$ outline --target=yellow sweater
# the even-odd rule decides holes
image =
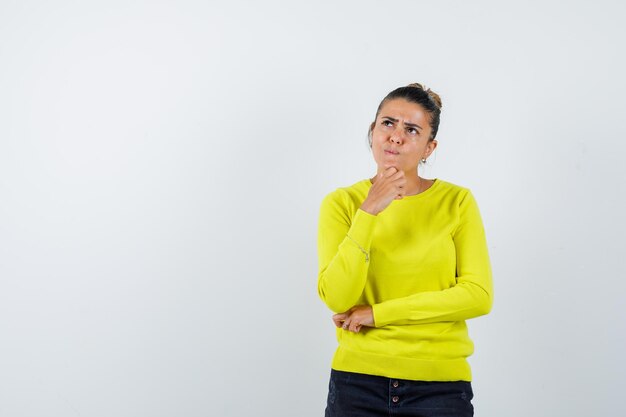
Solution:
[[[431,187],[419,194],[396,200],[376,216],[359,209],[372,184],[368,178],[347,187],[339,188],[326,196],[321,204],[318,239],[319,268],[318,285],[319,296],[334,313],[344,312],[356,305],[372,305],[375,327],[363,327],[359,333],[336,328],[339,345],[332,361],[332,369],[403,379],[431,381],[471,381],[471,368],[466,358],[474,352],[474,345],[469,337],[465,320],[486,314],[491,310],[493,299],[492,276],[485,234],[477,203],[469,189],[437,179]]]

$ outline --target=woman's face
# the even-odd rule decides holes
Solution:
[[[416,172],[420,160],[429,156],[436,147],[436,140],[428,141],[432,130],[429,123],[429,115],[421,105],[402,99],[393,99],[384,103],[375,121],[372,125],[372,150],[374,158],[380,171],[392,167],[407,172]]]

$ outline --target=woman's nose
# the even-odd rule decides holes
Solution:
[[[393,143],[400,144],[402,143],[402,139],[403,139],[401,131],[396,129],[396,130],[393,131],[390,136],[390,139]]]

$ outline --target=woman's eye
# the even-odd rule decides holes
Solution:
[[[381,124],[385,126],[389,126],[392,125],[392,122],[387,120],[383,120]]]
[[[409,128],[408,131],[412,134],[416,134],[418,133],[417,129],[413,128]]]

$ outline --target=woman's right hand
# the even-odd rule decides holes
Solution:
[[[369,191],[368,195],[362,204],[360,208],[365,211],[375,216],[389,206],[394,199],[401,199],[405,194],[406,179],[403,171],[399,171],[396,167],[390,167],[377,175]]]

